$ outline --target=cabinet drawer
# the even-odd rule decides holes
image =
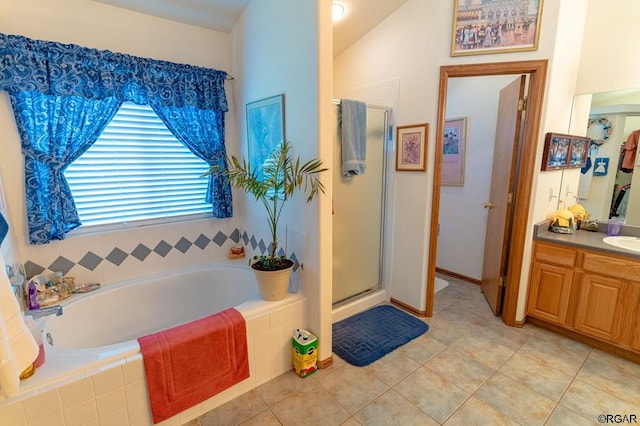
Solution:
[[[555,245],[550,245],[542,243],[537,243],[535,251],[535,259],[542,262],[565,266],[575,266],[577,255],[577,251],[574,249],[562,247]]]
[[[598,273],[607,276],[615,277],[630,281],[640,281],[640,262],[637,262],[621,258],[608,255],[602,255],[589,252],[584,252],[583,270],[585,271]]]

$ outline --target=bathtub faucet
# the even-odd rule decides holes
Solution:
[[[52,305],[54,306],[44,307],[39,309],[29,310],[25,311],[24,314],[32,316],[35,319],[54,314],[57,316],[63,315],[63,307],[60,305]]]

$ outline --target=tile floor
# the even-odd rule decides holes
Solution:
[[[444,425],[580,425],[599,424],[598,415],[635,415],[636,423],[640,420],[640,366],[529,324],[522,328],[505,327],[499,318],[493,316],[477,286],[443,276],[451,284],[436,294],[434,317],[425,319],[431,328],[427,333],[363,369],[351,366],[334,355],[333,365],[303,380],[291,371],[203,415],[187,426],[254,425]]]

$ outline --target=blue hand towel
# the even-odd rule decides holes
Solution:
[[[8,232],[8,224],[2,214],[0,212],[0,243],[1,245],[3,241]]]
[[[341,102],[340,126],[341,128],[342,176],[351,176],[364,174],[366,167],[365,161],[366,155],[366,103],[359,101],[344,99]]]

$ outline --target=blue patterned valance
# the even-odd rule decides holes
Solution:
[[[227,112],[228,108],[224,87],[227,72],[194,66],[144,58],[108,51],[81,47],[76,45],[30,39],[22,36],[0,34],[0,89],[13,94],[28,91],[35,91],[46,95],[65,96],[75,96],[96,100],[110,98],[137,103],[173,107],[191,106],[200,109]]]

